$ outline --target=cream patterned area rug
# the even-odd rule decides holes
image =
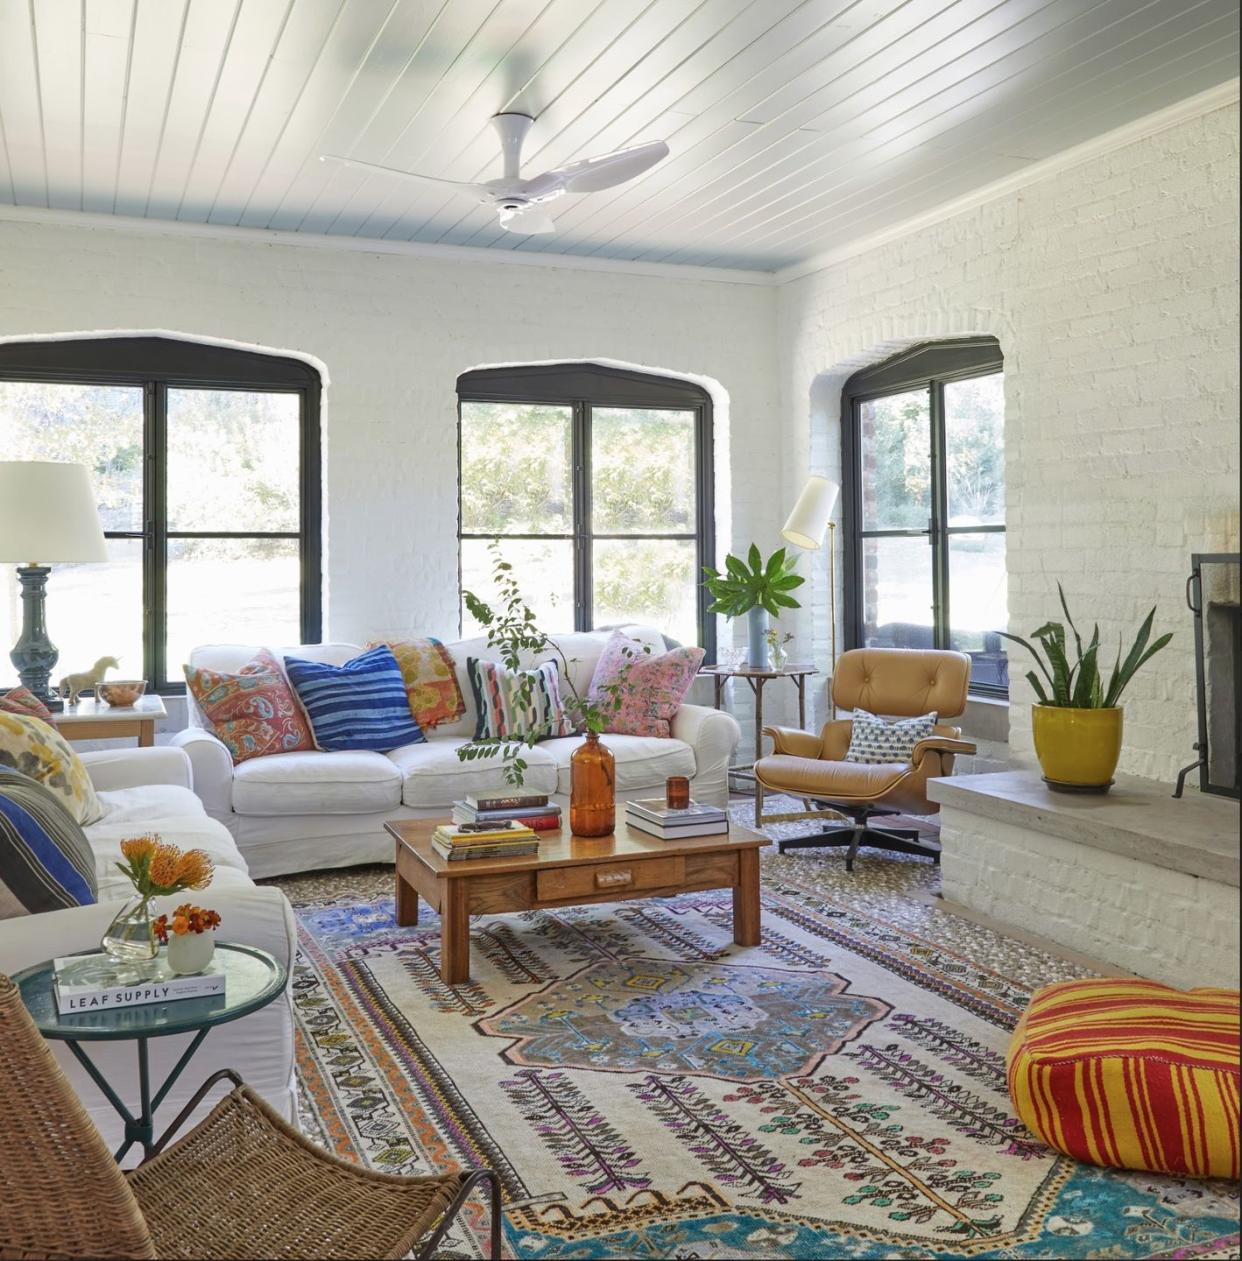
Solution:
[[[504,1187],[506,1255],[525,1258],[1237,1257],[1238,1203],[1234,1187],[1094,1169],[1062,1158],[1035,1141],[1010,1114],[1002,1052],[1033,986],[1076,973],[1072,966],[941,910],[927,899],[939,876],[929,862],[865,851],[849,877],[840,850],[764,855],[763,945],[741,949],[731,942],[729,892],[474,920],[472,980],[453,988],[438,980],[438,921],[425,907],[418,928],[395,926],[389,867],[284,879],[300,923],[301,951],[294,979],[305,1128],[340,1156],[404,1174],[486,1164],[498,1170]],[[453,1230],[444,1255],[483,1256],[487,1220],[480,1204]]]

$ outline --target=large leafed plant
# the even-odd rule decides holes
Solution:
[[[731,618],[740,617],[756,607],[763,607],[771,616],[779,617],[782,609],[800,607],[800,603],[788,593],[804,583],[805,578],[797,574],[783,547],[774,552],[765,563],[757,546],[752,543],[745,561],[731,553],[725,557],[725,569],[723,573],[704,565],[705,585],[714,602],[707,611]]]
[[[1043,678],[1033,670],[1025,674],[1040,703],[1052,707],[1091,709],[1113,708],[1117,705],[1124,690],[1140,667],[1171,641],[1172,634],[1165,634],[1149,644],[1156,608],[1152,608],[1142,624],[1128,653],[1122,659],[1122,643],[1119,636],[1116,658],[1106,684],[1099,663],[1100,637],[1098,624],[1094,626],[1091,638],[1085,647],[1070,615],[1062,587],[1058,582],[1058,592],[1067,623],[1049,621],[1031,634],[1043,649],[1043,654],[1024,638],[1004,632],[998,632],[1005,638],[1019,644],[1031,653]],[[1070,660],[1065,623],[1073,635],[1075,660]]]

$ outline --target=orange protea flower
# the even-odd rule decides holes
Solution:
[[[214,863],[203,849],[195,849],[181,855],[176,867],[176,880],[180,887],[190,889],[203,889],[211,882],[214,872]]]
[[[121,841],[120,848],[123,855],[131,863],[152,857],[159,844],[159,838],[155,835],[149,834]]]
[[[183,856],[178,847],[168,844],[158,844],[150,860],[149,875],[151,884],[157,888],[171,890],[178,884],[178,869]]]

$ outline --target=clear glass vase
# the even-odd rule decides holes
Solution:
[[[115,965],[137,965],[153,961],[159,951],[151,916],[150,897],[141,897],[123,907],[107,928],[101,940],[101,949]]]

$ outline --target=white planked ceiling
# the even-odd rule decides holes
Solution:
[[[774,270],[888,227],[1238,75],[1238,0],[471,0],[0,0],[0,203],[322,234]],[[474,180],[499,175],[498,147],[487,118],[504,109],[537,117],[526,147],[524,174],[657,137],[669,142],[670,157],[629,186],[551,203],[557,236],[521,237],[499,231],[493,212],[462,197],[316,161],[320,152],[334,152],[449,179]]]

